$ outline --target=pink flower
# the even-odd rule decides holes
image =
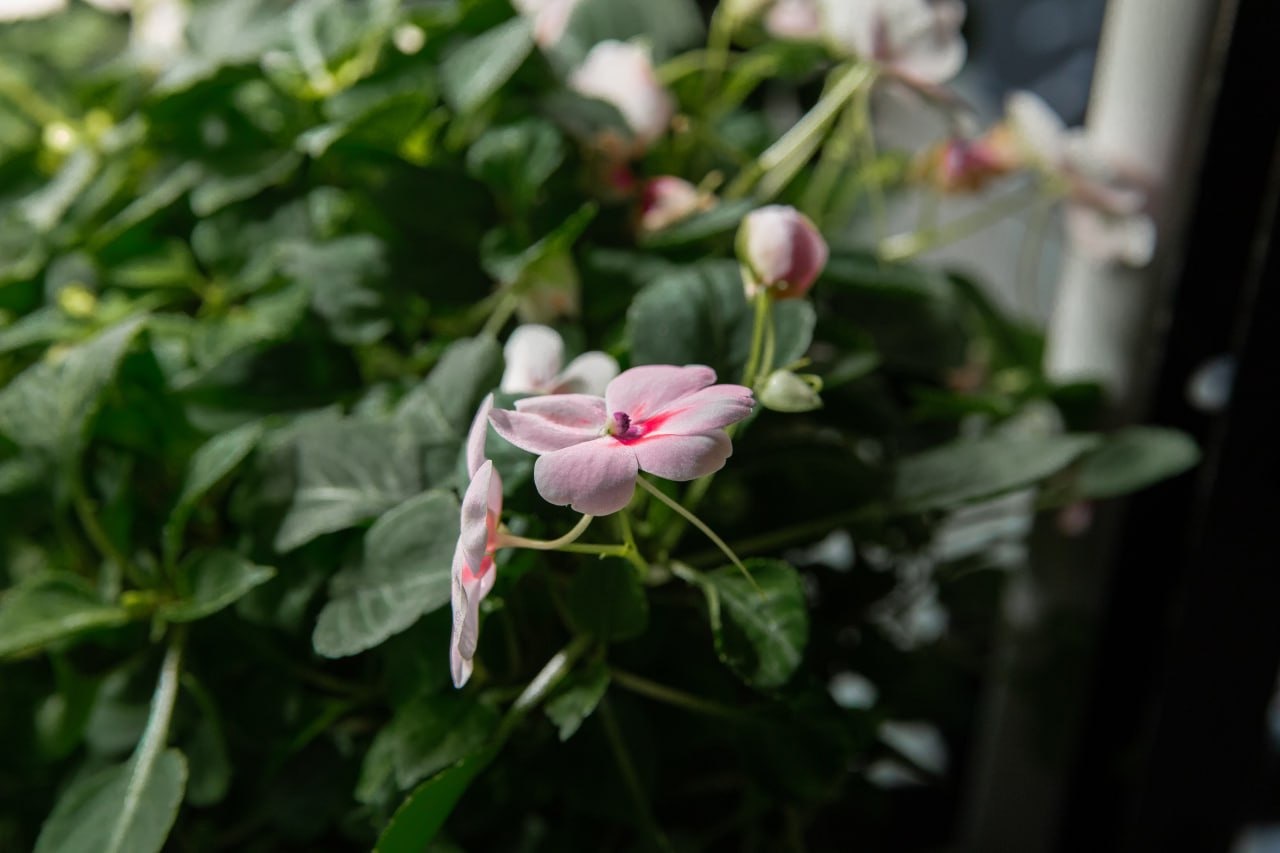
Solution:
[[[957,136],[947,139],[923,153],[913,168],[913,174],[939,191],[948,193],[973,192],[985,188],[989,182],[1007,174],[1017,166],[1009,159],[1006,149],[995,134],[988,134],[976,140]]]
[[[498,545],[498,525],[503,505],[502,480],[492,461],[483,457],[489,415],[493,405],[493,395],[489,394],[483,401],[473,420],[466,443],[466,463],[471,479],[461,504],[460,534],[452,565],[452,603],[453,625],[450,648],[451,674],[455,687],[462,687],[470,677],[478,640],[480,603],[491,590],[495,582],[494,553]]]
[[[619,371],[617,361],[605,353],[594,351],[584,353],[573,360],[562,371],[564,346],[561,336],[553,329],[544,325],[524,324],[513,331],[504,348],[505,370],[499,387],[503,392],[518,394],[552,394],[575,393],[600,394]]]
[[[604,101],[618,109],[642,149],[646,148],[667,130],[674,113],[674,99],[657,79],[649,52],[636,44],[612,40],[597,43],[587,55],[582,64],[569,75],[568,86],[582,95]]]
[[[748,417],[754,405],[751,389],[737,385],[715,384],[715,371],[705,366],[652,365],[628,369],[609,383],[603,398],[579,393],[517,400],[515,411],[493,410],[488,417],[498,433],[516,446],[539,455],[534,468],[534,482],[543,499],[588,515],[606,515],[623,509],[631,500],[640,470],[671,480],[687,481],[718,471],[733,451],[724,427]]]
[[[797,41],[819,41],[823,34],[822,12],[816,0],[777,0],[768,11],[764,21],[766,31],[774,38]]]
[[[662,176],[649,180],[645,185],[641,196],[640,231],[651,233],[667,227],[694,214],[708,209],[716,204],[714,196],[701,192],[691,183],[676,176]]]
[[[829,254],[827,245],[813,222],[791,206],[771,205],[757,209],[744,218],[737,235],[737,253],[742,267],[745,289],[750,299],[762,288],[772,288],[778,299],[801,297],[807,292],[825,267]]]
[[[826,36],[835,49],[880,64],[886,70],[914,85],[934,86],[947,82],[959,72],[965,61],[966,46],[960,31],[965,15],[965,4],[955,0],[822,0],[822,12]]]
[[[532,24],[535,42],[543,49],[554,47],[561,39],[580,0],[512,0],[512,4],[518,13]]]

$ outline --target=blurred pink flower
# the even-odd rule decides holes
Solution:
[[[582,64],[569,75],[568,86],[579,94],[607,102],[617,108],[642,148],[646,148],[667,130],[674,114],[674,99],[657,79],[649,51],[639,45],[613,40],[597,43],[587,55]]]
[[[812,221],[791,206],[769,205],[756,210],[746,216],[739,228],[736,245],[737,254],[743,270],[744,283],[748,297],[753,298],[761,288],[772,288],[777,299],[798,298],[807,292],[825,267],[829,253],[827,244]]]
[[[581,354],[562,370],[564,355],[564,347],[562,337],[552,328],[535,324],[524,324],[513,331],[504,348],[505,370],[499,386],[503,392],[518,394],[555,394],[574,393],[601,394],[612,379],[618,375],[619,368],[615,359],[603,352],[591,351]]]
[[[1146,211],[1150,192],[1145,178],[1097,149],[1080,131],[1068,129],[1057,114],[1040,98],[1028,92],[1015,92],[1007,98],[1005,126],[993,129],[987,136],[997,140],[1004,132],[1014,137],[1012,157],[1061,180],[1066,201],[1066,228],[1071,244],[1085,257],[1101,262],[1120,262],[1135,266],[1146,265],[1154,253],[1156,234],[1154,222]]]
[[[822,0],[822,18],[826,38],[836,50],[878,63],[891,73],[910,83],[925,86],[935,86],[951,80],[963,66],[967,51],[960,29],[965,17],[965,4],[957,0]]]
[[[774,38],[797,41],[819,41],[823,34],[823,18],[817,0],[776,0],[767,13],[764,20],[765,29]]]
[[[514,411],[495,409],[488,415],[499,434],[516,446],[539,455],[534,470],[535,485],[544,500],[590,515],[606,515],[622,509],[630,502],[640,470],[671,480],[688,481],[719,470],[733,451],[724,427],[748,417],[754,405],[751,389],[739,385],[715,384],[715,373],[710,367],[654,365],[629,369],[610,382],[603,397],[575,393],[517,400]]]
[[[647,181],[642,191],[639,225],[641,231],[651,233],[667,227],[694,214],[714,206],[715,196],[699,191],[695,185],[681,178],[673,176],[661,176]]]
[[[574,11],[582,0],[512,0],[512,5],[520,15],[532,24],[534,40],[543,49],[552,47],[558,43],[564,34]]]
[[[1010,163],[1004,149],[988,136],[973,139],[957,136],[949,138],[922,153],[913,166],[913,175],[941,192],[949,193],[972,192],[983,189],[992,180],[1007,174],[1017,167]]]
[[[483,401],[472,422],[466,444],[466,463],[471,479],[462,499],[460,533],[452,564],[452,603],[453,625],[450,647],[450,666],[454,687],[462,687],[470,677],[478,640],[480,603],[493,587],[496,577],[493,555],[498,543],[498,525],[503,505],[502,480],[492,461],[484,458],[484,444],[494,397],[491,393]]]

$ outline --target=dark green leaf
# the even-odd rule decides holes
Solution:
[[[342,657],[365,651],[409,627],[423,615],[446,604],[450,600],[451,560],[459,533],[459,503],[449,492],[431,491],[410,499],[381,516],[366,534],[364,559],[358,567],[341,571],[332,579],[330,600],[320,613],[312,639],[316,652],[327,657]]]
[[[1073,496],[1079,499],[1107,498],[1130,493],[1181,473],[1195,466],[1200,458],[1200,452],[1193,440],[1181,431],[1154,427],[1130,427],[1104,437],[1101,445],[1083,457],[1070,490]]]
[[[471,755],[423,783],[409,795],[396,811],[380,836],[374,849],[375,853],[421,853],[425,845],[433,839],[473,780],[494,758],[497,751],[494,746]]]
[[[492,129],[481,136],[470,148],[467,155],[467,169],[473,176],[489,185],[499,195],[509,198],[520,208],[525,208],[534,200],[539,191],[564,160],[565,148],[562,138],[554,126],[540,119],[526,119],[520,122]]]
[[[568,740],[594,711],[608,689],[610,681],[608,667],[599,662],[570,676],[562,687],[545,706],[546,714],[558,728],[559,740]]]
[[[0,599],[0,656],[10,656],[40,648],[50,643],[94,629],[119,626],[129,621],[129,614],[121,608],[103,602],[74,577],[65,575],[45,575],[33,579],[6,592]]]
[[[204,618],[230,605],[257,586],[271,579],[276,574],[274,569],[254,564],[233,551],[220,549],[194,554],[178,567],[178,588],[182,598],[178,601],[164,604],[158,611],[159,616],[172,622],[187,622]]]
[[[583,565],[575,576],[568,592],[568,605],[571,618],[577,631],[591,634],[606,642],[630,639],[643,633],[648,623],[648,601],[635,569],[628,561],[612,558]]]
[[[746,579],[737,567],[729,566],[705,573],[681,572],[681,577],[700,586],[706,597],[717,654],[745,683],[758,688],[776,688],[787,682],[801,662],[808,639],[809,627],[802,583],[794,567],[780,560],[756,558],[744,561],[752,580]]]
[[[164,529],[164,546],[166,562],[172,564],[177,555],[181,542],[182,529],[190,512],[203,496],[242,462],[256,447],[264,432],[263,422],[254,421],[213,437],[192,454],[180,495]]]
[[[209,216],[229,204],[252,197],[270,187],[278,185],[290,177],[302,162],[302,157],[292,152],[268,154],[259,158],[246,170],[230,175],[212,174],[207,177],[192,191],[190,201],[193,212],[200,217]]]
[[[469,112],[482,104],[511,78],[533,50],[534,44],[530,24],[521,17],[515,17],[472,39],[446,56],[440,67],[441,83],[444,97],[451,107],[460,112]]]
[[[570,66],[577,65],[593,45],[606,40],[643,39],[653,50],[655,59],[660,62],[702,41],[704,32],[702,16],[696,3],[691,0],[646,0],[642,3],[631,0],[584,0],[575,8],[564,36],[554,48],[555,54]]]

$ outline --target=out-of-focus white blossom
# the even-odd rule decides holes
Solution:
[[[67,4],[67,0],[0,0],[0,22],[40,18],[54,14],[63,10]]]
[[[641,146],[646,147],[667,131],[674,113],[674,99],[657,79],[649,50],[633,43],[610,40],[597,43],[587,55],[582,64],[569,75],[568,82],[570,88],[582,95],[607,102],[617,108]]]
[[[934,86],[948,82],[961,70],[966,57],[966,45],[960,31],[965,17],[965,4],[958,0],[821,0],[822,23],[826,39],[836,51],[877,63],[889,72],[910,83],[925,86]]]

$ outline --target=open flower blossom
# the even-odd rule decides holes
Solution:
[[[534,40],[542,49],[554,47],[560,40],[564,34],[574,11],[582,0],[512,0],[512,5],[519,14],[531,23]]]
[[[493,407],[493,395],[489,394],[483,401],[472,422],[466,444],[466,460],[470,481],[461,503],[460,534],[453,559],[451,574],[451,595],[453,622],[450,649],[450,669],[455,687],[462,687],[470,677],[479,634],[479,604],[492,589],[496,578],[494,555],[498,542],[498,526],[503,504],[502,480],[492,461],[484,457],[489,414]]]
[[[642,232],[651,233],[667,227],[696,213],[710,209],[716,202],[714,195],[699,190],[695,185],[681,178],[667,175],[654,178],[646,182],[642,191],[639,225]]]
[[[619,368],[615,359],[603,352],[589,351],[572,360],[563,370],[564,346],[561,336],[552,328],[535,324],[524,324],[513,331],[504,348],[505,370],[499,386],[502,391],[515,394],[560,394],[569,393],[602,394],[611,380],[618,375]]]
[[[623,117],[642,151],[666,131],[674,115],[674,99],[657,79],[649,50],[636,44],[614,40],[598,42],[589,52],[582,64],[569,75],[568,84],[571,89],[584,96],[604,101],[614,106]]]
[[[960,31],[965,17],[965,4],[957,0],[821,0],[822,23],[827,40],[835,50],[877,63],[886,71],[913,85],[929,87],[946,83],[959,72],[965,62],[966,46]]]
[[[744,218],[737,235],[736,248],[743,274],[744,284],[748,298],[754,298],[762,288],[772,288],[775,298],[801,298],[811,287],[826,265],[829,253],[827,244],[812,221],[791,206],[769,205],[755,210]]]
[[[1149,193],[1144,178],[1096,149],[1080,131],[1068,129],[1057,114],[1040,98],[1028,92],[1015,92],[1006,101],[1006,121],[987,134],[992,150],[1003,147],[1007,160],[1038,169],[1063,182],[1066,201],[1066,228],[1072,243],[1085,257],[1100,261],[1119,261],[1138,267],[1150,261],[1155,245],[1155,225],[1146,211]]]
[[[515,411],[495,409],[488,416],[499,434],[514,445],[539,456],[534,466],[534,482],[539,494],[548,502],[594,516],[611,514],[628,506],[640,471],[648,472],[670,480],[687,481],[718,471],[732,452],[732,443],[723,428],[747,417],[755,406],[751,390],[739,385],[715,384],[715,372],[707,366],[650,365],[627,369],[608,384],[603,397],[573,394],[526,398],[515,402]]]

